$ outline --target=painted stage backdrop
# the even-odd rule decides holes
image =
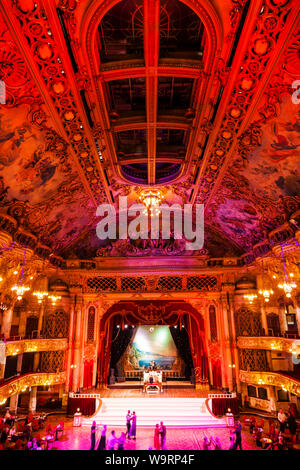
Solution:
[[[179,354],[172,337],[168,326],[164,326],[142,325],[143,326],[138,326],[130,344],[118,364],[118,369],[125,371],[143,370],[149,367],[153,360],[158,368],[164,370],[176,371],[180,375],[184,369],[184,363]]]

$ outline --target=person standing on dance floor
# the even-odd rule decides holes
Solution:
[[[162,423],[164,422],[160,422],[160,431],[159,429],[161,440],[161,449],[164,450],[165,450],[166,446],[166,426]]]
[[[133,413],[131,417],[131,425],[129,433],[129,437],[132,437],[134,441],[135,439],[136,441],[136,420],[137,418],[134,410]]]
[[[131,417],[130,410],[128,410],[128,412],[126,416],[126,426],[127,428],[126,437],[127,435],[130,440],[129,431],[130,433],[131,421]]]
[[[155,428],[154,435],[154,449],[156,450],[160,450],[160,429],[158,424],[157,423]]]
[[[238,420],[236,424],[235,435],[236,436],[235,443],[235,449],[236,451],[239,446],[240,451],[241,449],[242,451],[242,443],[241,428],[241,424],[239,420]]]
[[[115,446],[118,441],[115,435],[115,431],[113,430],[111,433],[110,437],[108,439],[108,449],[106,450],[114,450]]]
[[[103,425],[103,428],[101,432],[101,437],[98,446],[97,450],[105,450],[106,448],[106,436],[107,426],[105,425]]]
[[[234,436],[234,432],[231,428],[230,433],[230,438],[229,449],[227,450],[234,450],[235,448],[235,441]]]
[[[124,450],[124,444],[126,440],[126,435],[123,431],[118,439],[118,450]]]
[[[95,445],[96,431],[97,427],[96,425],[96,421],[93,421],[91,429],[91,445],[90,450],[95,450]]]

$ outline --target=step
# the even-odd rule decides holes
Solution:
[[[210,413],[207,407],[205,398],[170,398],[146,395],[140,398],[102,398],[102,406],[99,412],[92,417],[82,419],[82,426],[91,426],[93,420],[99,425],[104,424],[111,426],[119,426],[124,427],[126,423],[126,415],[128,410],[135,411],[137,416],[137,425],[143,427],[153,427],[162,420],[167,426],[176,427],[191,427],[195,428],[200,427],[226,427],[226,422],[224,418],[217,418]]]

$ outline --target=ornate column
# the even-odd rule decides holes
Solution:
[[[6,345],[4,342],[0,341],[0,380],[4,378],[5,369],[6,361]]]
[[[31,387],[31,388],[29,400],[29,411],[34,413],[36,411],[37,393],[37,388],[38,387],[35,386]]]
[[[10,397],[10,401],[9,408],[11,412],[17,413],[18,403],[19,394],[15,394]]]
[[[17,374],[20,374],[21,375],[22,368],[23,354],[19,354],[17,357]]]
[[[75,331],[73,349],[73,378],[72,389],[75,393],[80,387],[80,378],[82,371],[82,356],[81,339],[82,329],[81,331],[82,325],[82,307],[83,309],[82,301],[82,297],[77,295],[75,298],[75,307],[74,305],[75,310],[74,315],[75,327]]]
[[[40,338],[43,327],[44,322],[45,306],[45,305],[43,301],[40,305],[39,317],[38,324],[38,332],[37,337]]]
[[[235,364],[235,358],[232,346],[232,338],[231,319],[231,315],[227,289],[232,289],[232,284],[225,284],[225,282],[222,286],[221,300],[222,304],[224,324],[224,337],[225,341],[224,344],[225,348],[224,367],[226,368],[226,372],[228,387],[232,391],[234,387],[234,383],[235,379],[233,370],[232,365]]]
[[[66,354],[66,375],[67,377],[65,385],[65,392],[68,393],[72,388],[72,378],[73,380],[72,374],[73,368],[71,368],[72,363],[73,359],[73,347],[74,329],[75,325],[74,324],[75,311],[74,302],[74,298],[71,298],[70,301],[71,304],[70,309],[70,324],[69,328],[68,347]]]
[[[9,338],[10,334],[11,326],[13,317],[13,313],[15,302],[14,302],[11,307],[4,312],[3,317],[1,329],[1,333],[5,335],[6,338]]]
[[[268,335],[268,331],[267,316],[263,300],[261,300],[260,305],[261,316],[262,324],[262,328],[264,329],[265,335]]]

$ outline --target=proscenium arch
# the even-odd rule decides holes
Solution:
[[[208,387],[208,369],[202,369],[203,359],[207,362],[207,353],[205,345],[204,328],[204,318],[192,305],[185,301],[138,300],[140,301],[121,301],[110,307],[100,320],[100,337],[97,354],[98,360],[98,385],[101,387],[106,387],[110,361],[110,339],[113,323],[113,319],[120,316],[126,317],[129,324],[139,325],[143,324],[164,325],[173,326],[184,320],[185,315],[189,321],[185,326],[189,335],[190,344],[196,379],[196,385]],[[163,310],[163,314],[154,316],[143,316],[139,310],[151,309],[151,307],[156,310]],[[134,321],[128,320],[131,316]],[[192,326],[191,318],[194,321]]]
[[[78,34],[84,60],[87,65],[89,74],[91,78],[91,86],[93,95],[98,97],[95,112],[101,116],[102,124],[106,130],[110,128],[110,121],[106,107],[99,105],[105,101],[101,88],[97,82],[99,79],[99,71],[96,65],[100,60],[96,45],[97,43],[96,38],[98,26],[107,12],[120,2],[120,0],[105,0],[99,3],[99,0],[93,0],[83,14],[81,23],[79,27]],[[213,79],[224,42],[224,29],[217,11],[209,0],[177,0],[183,3],[193,11],[200,19],[204,27],[207,41],[204,59],[204,68],[206,76],[201,85],[203,96],[208,96],[213,85]],[[141,77],[145,76],[145,66],[141,67],[132,67],[123,70],[123,78]],[[176,184],[186,177],[192,163],[191,159],[182,162],[180,173],[172,180],[172,184]],[[128,184],[127,180],[123,175],[114,149],[112,152],[113,174]],[[201,115],[200,120],[203,119],[207,110],[207,106],[203,106],[200,111]],[[184,68],[177,68],[180,72],[179,76],[185,76],[185,72]],[[190,76],[186,71],[186,77]],[[111,136],[107,136],[109,141]],[[120,79],[119,75],[116,79]]]

